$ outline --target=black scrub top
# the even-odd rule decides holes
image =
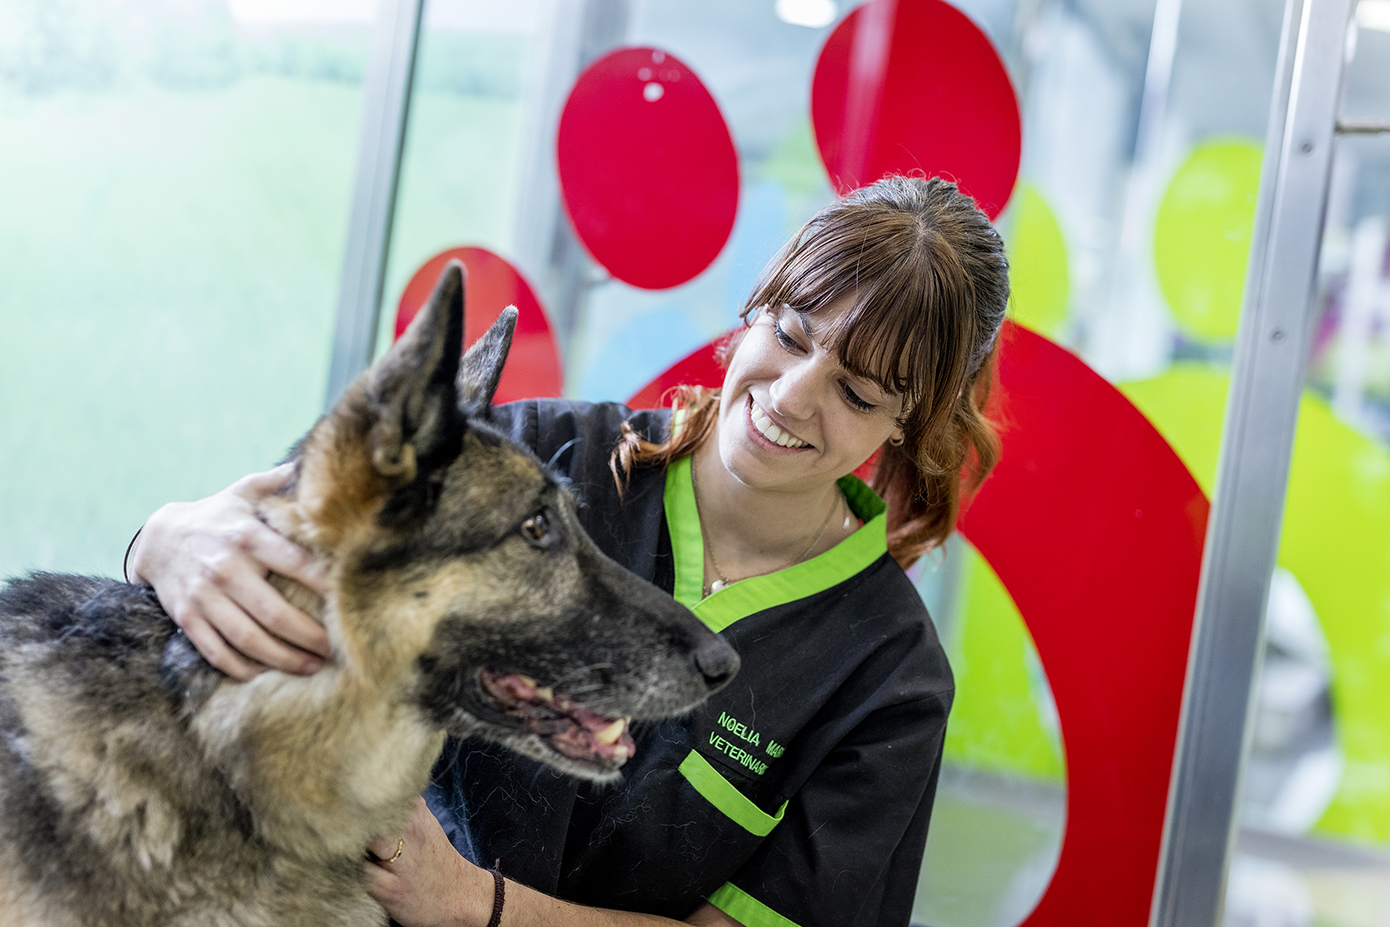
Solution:
[[[830,551],[774,574],[745,579],[702,600],[703,548],[687,459],[663,469],[638,468],[621,498],[607,464],[624,419],[649,439],[660,440],[669,425],[670,411],[634,413],[621,405],[539,400],[493,408],[493,424],[572,482],[584,528],[607,555],[673,595],[739,651],[743,666],[734,681],[684,718],[634,724],[637,754],[624,765],[621,784],[600,787],[562,774],[481,740],[449,741],[425,797],[456,847],[472,861],[541,891],[582,904],[684,918],[706,900],[748,927],[908,924],[939,771],[946,720],[954,689],[947,661],[918,593],[886,550],[883,502],[853,476],[840,482],[863,527]]]

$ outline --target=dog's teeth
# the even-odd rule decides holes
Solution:
[[[631,754],[629,749],[625,744],[619,743],[614,746],[613,755],[614,758],[620,760],[624,760]]]
[[[626,719],[619,719],[601,730],[594,733],[594,737],[598,742],[607,745],[615,744],[621,736],[626,725]]]
[[[551,687],[545,686],[547,687],[537,687],[535,693],[536,696],[544,701],[549,702],[553,700],[554,696],[554,691]]]

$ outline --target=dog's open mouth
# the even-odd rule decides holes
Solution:
[[[629,719],[608,717],[592,711],[565,695],[520,674],[502,674],[484,668],[480,674],[480,683],[483,691],[504,713],[521,721],[527,729],[542,737],[560,754],[570,759],[596,765],[605,770],[616,769],[635,753],[635,745],[629,730]]]

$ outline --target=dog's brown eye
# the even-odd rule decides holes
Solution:
[[[542,512],[533,516],[522,523],[521,530],[523,534],[530,542],[538,544],[544,542],[549,534],[550,528],[546,515]]]

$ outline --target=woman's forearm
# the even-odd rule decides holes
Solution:
[[[378,861],[363,864],[368,891],[402,927],[488,927],[496,901],[496,881],[492,872],[479,868],[458,854],[422,798],[417,800],[400,832],[379,837],[369,846]],[[587,907],[556,899],[514,881],[504,881],[500,927],[669,927],[682,922],[654,915]],[[683,922],[703,927],[742,927],[737,922],[707,903]]]

